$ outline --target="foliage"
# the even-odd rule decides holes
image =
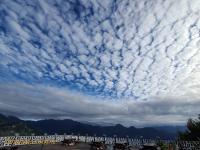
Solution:
[[[15,117],[0,115],[0,137],[3,136],[12,136],[16,134],[17,132],[17,134],[26,136],[27,135],[31,135],[33,133],[37,134],[41,134],[41,133],[27,126],[25,122]]]
[[[161,141],[160,140],[157,144],[161,149],[162,150],[168,150],[168,146],[165,142]]]
[[[189,119],[187,123],[187,131],[186,131],[183,133],[180,132],[179,135],[180,140],[195,141],[199,141],[200,139],[200,114],[197,119]]]

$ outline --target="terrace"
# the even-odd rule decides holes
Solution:
[[[172,141],[168,140],[152,139],[136,139],[125,137],[127,138],[115,137],[99,137],[93,136],[59,135],[46,135],[44,136],[16,136],[4,137],[0,137],[0,150],[9,150],[13,149],[24,150],[58,150],[56,149],[63,150],[67,148],[67,149],[86,150],[93,149],[98,150],[102,149],[103,150],[107,149],[109,150],[113,149],[130,150],[143,150],[148,149],[152,150],[161,149],[161,145],[159,144],[165,145],[165,149],[168,150],[195,150],[200,149],[200,142],[198,141],[188,142],[190,141]]]

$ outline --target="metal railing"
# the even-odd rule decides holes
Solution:
[[[165,140],[161,140],[155,139],[157,140],[149,139],[139,139],[126,137],[124,138],[120,138],[115,136],[113,137],[108,137],[104,136],[100,137],[95,136],[91,136],[69,135],[55,135],[33,136],[16,136],[0,137],[0,147],[11,146],[21,145],[40,144],[53,144],[58,143],[68,138],[73,138],[81,142],[89,143],[93,141],[105,141],[106,144],[122,143],[128,143],[130,146],[139,147],[145,144],[156,143],[161,142],[168,146],[169,147],[174,150],[180,150],[178,149],[185,150],[199,150],[200,148],[200,141],[179,141]]]

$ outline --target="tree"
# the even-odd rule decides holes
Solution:
[[[200,114],[199,114],[197,119],[189,119],[187,123],[187,130],[183,133],[179,133],[179,136],[180,140],[195,141],[199,141],[200,139]]]

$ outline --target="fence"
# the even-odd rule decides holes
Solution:
[[[199,150],[200,148],[200,142],[198,141],[179,141],[161,140],[143,139],[136,139],[125,137],[127,138],[108,137],[85,136],[69,135],[49,135],[45,136],[14,136],[4,137],[0,137],[0,147],[17,145],[21,145],[40,144],[54,144],[60,142],[65,139],[68,138],[76,138],[74,139],[81,141],[79,142],[84,142],[88,143],[94,141],[104,141],[107,143],[105,144],[121,143],[128,143],[130,146],[139,147],[144,144],[153,143],[155,143],[162,142],[169,146],[167,147],[173,147],[170,149],[183,150]]]

